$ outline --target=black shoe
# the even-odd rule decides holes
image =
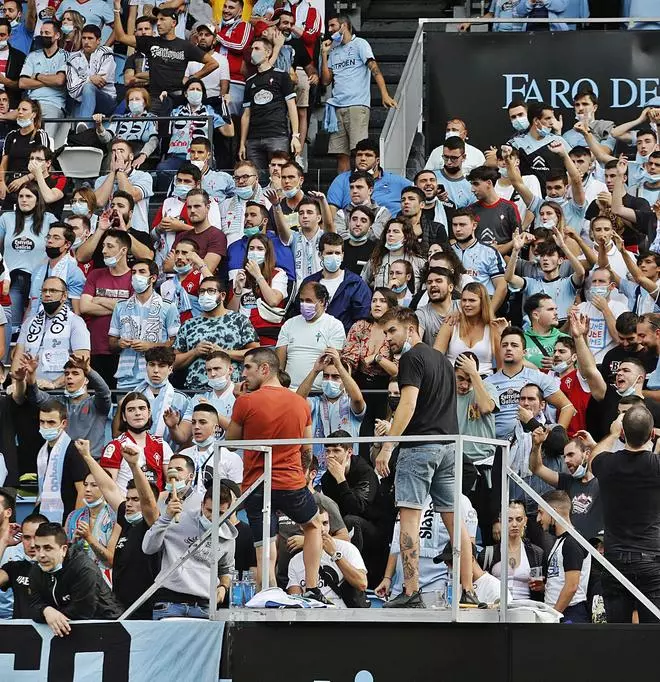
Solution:
[[[473,590],[467,591],[468,590],[463,590],[461,598],[459,602],[460,607],[468,608],[472,608],[487,609],[488,607],[486,603],[480,602],[476,594]]]
[[[302,596],[305,598],[315,600],[326,605],[332,606],[335,604],[326,598],[318,587],[307,589]]]
[[[408,596],[404,591],[393,599],[383,604],[383,608],[426,608],[421,595],[421,589]]]

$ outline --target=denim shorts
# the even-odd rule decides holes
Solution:
[[[449,512],[454,510],[455,447],[453,443],[430,443],[411,447],[400,447],[395,474],[395,499],[398,507],[421,509],[425,506],[426,497],[430,494],[436,512]]]
[[[304,524],[312,520],[318,512],[318,506],[310,490],[306,487],[298,490],[271,490],[271,501],[270,537],[275,538],[278,533],[277,511],[281,512],[297,523]],[[263,544],[263,487],[261,487],[245,500],[244,506],[252,533],[255,547]]]

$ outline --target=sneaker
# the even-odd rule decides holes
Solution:
[[[383,604],[383,608],[426,608],[421,595],[421,589],[408,596],[404,591],[393,599]]]
[[[312,599],[329,606],[333,606],[335,604],[325,597],[322,592],[318,587],[310,588],[311,589],[306,590],[302,596],[308,599]]]
[[[476,594],[473,590],[468,591],[464,589],[461,598],[459,602],[459,606],[465,608],[471,608],[488,609],[487,604],[483,602],[480,602]]]

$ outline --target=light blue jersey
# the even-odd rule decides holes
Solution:
[[[518,408],[521,389],[526,385],[531,383],[539,386],[542,390],[544,399],[560,391],[560,386],[558,378],[549,376],[536,369],[523,367],[518,373],[510,377],[501,370],[485,379],[486,383],[491,384],[495,387],[499,397],[500,410],[495,414],[496,438],[501,439],[508,438],[513,432],[518,419]]]
[[[538,197],[534,197],[531,203],[528,207],[530,211],[534,213],[536,217],[536,225],[539,226],[541,222],[539,212],[542,205],[546,201],[552,201],[560,205],[567,226],[571,227],[579,234],[582,230],[588,204],[586,200],[582,206],[578,205],[573,199],[542,199]]]
[[[619,286],[619,291],[626,296],[630,310],[634,313],[638,315],[649,313],[660,313],[660,308],[658,301],[660,294],[660,285],[653,296],[649,292],[640,285],[625,278],[621,278]]]
[[[501,18],[505,19],[512,18],[518,18],[514,11],[518,4],[524,2],[524,0],[492,0],[490,5],[489,12],[496,18]],[[509,23],[504,22],[491,24],[493,32],[521,32],[525,31],[526,24],[522,23]]]
[[[643,182],[629,188],[629,194],[633,196],[647,200],[652,208],[656,202],[660,199],[660,186],[654,188],[647,186],[652,183]]]
[[[64,271],[58,274],[58,266],[54,269],[50,267],[48,263],[41,264],[32,274],[30,290],[30,315],[35,315],[39,307],[41,294],[41,290],[44,280],[49,276],[58,276],[65,280],[69,301],[80,299],[86,280],[82,271],[75,260],[67,255],[67,264],[61,269]]]
[[[439,184],[444,185],[446,191],[450,200],[454,205],[456,209],[465,208],[474,202],[475,198],[470,184],[464,176],[459,179],[452,179],[445,175],[444,171],[440,169],[435,171],[436,176]]]
[[[336,107],[363,106],[370,107],[371,103],[370,91],[371,81],[371,73],[366,63],[374,58],[371,47],[367,41],[354,35],[349,42],[332,48],[328,57],[328,65],[333,75],[332,97],[327,102]]]
[[[16,214],[11,210],[0,215],[0,242],[3,246],[2,250],[6,267],[11,271],[20,270],[27,272],[34,272],[43,261],[46,255],[45,250],[46,239],[50,225],[58,220],[52,213],[44,213],[42,227],[38,235],[32,229],[33,220],[31,215],[26,215],[24,222],[24,228],[20,234],[15,234],[16,224]]]
[[[525,283],[522,306],[524,308],[526,301],[529,297],[539,293],[544,293],[549,295],[557,305],[559,320],[565,320],[568,316],[568,312],[575,302],[575,297],[577,293],[577,289],[573,281],[572,276],[567,277],[559,277],[552,280],[537,279],[528,277],[524,277]],[[516,291],[511,285],[509,290]]]
[[[577,146],[582,146],[588,149],[588,144],[583,134],[572,128],[565,132],[562,137],[569,149],[572,149]],[[612,153],[616,145],[616,139],[610,135],[608,135],[602,139],[598,139],[599,144],[607,146]]]
[[[492,278],[504,275],[505,268],[505,264],[501,254],[494,248],[481,242],[477,241],[474,244],[464,249],[457,243],[453,244],[452,248],[462,263],[468,275],[472,276],[477,282],[485,286],[490,296],[494,294],[495,289]]]
[[[204,393],[194,395],[188,404],[187,410],[182,418],[187,421],[192,421],[192,417],[194,409],[200,403],[206,402],[212,405],[220,415],[230,418],[236,398],[234,394],[234,384],[230,381],[228,385],[218,396],[216,390],[211,390]],[[223,429],[219,438],[224,440],[225,434]]]
[[[43,50],[39,50],[29,53],[26,58],[20,75],[32,78],[37,74],[54,75],[61,73],[66,73],[66,52],[59,48],[51,57],[47,56]],[[27,90],[29,97],[36,101],[50,104],[63,110],[66,106],[66,86],[59,87],[44,86]]]

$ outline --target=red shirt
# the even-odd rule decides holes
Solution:
[[[242,439],[249,440],[262,441],[273,439],[283,439],[304,438],[306,427],[311,427],[311,412],[307,400],[285,388],[274,386],[265,386],[252,393],[241,395],[237,398],[233,409],[232,420],[243,427]],[[301,446],[297,445],[281,446],[273,446],[272,461],[272,488],[276,490],[298,490],[304,488],[306,483],[301,460]],[[254,451],[244,450],[244,467],[242,490],[245,491],[264,471],[264,453]]]
[[[149,481],[157,486],[161,492],[164,488],[164,475],[163,468],[165,455],[162,438],[147,433],[144,451],[144,462],[141,467]],[[118,438],[111,441],[106,446],[101,457],[100,464],[105,469],[119,469],[118,483],[122,488],[132,477],[129,467],[121,455],[121,444],[127,442],[136,443],[129,433],[123,432]],[[120,480],[120,477],[127,480]]]
[[[560,380],[560,389],[566,395],[577,411],[568,426],[567,433],[569,437],[573,437],[579,430],[586,430],[586,414],[587,406],[591,397],[591,393],[588,388],[584,389],[576,370],[573,370]]]
[[[244,51],[247,46],[251,44],[253,35],[253,29],[250,23],[240,20],[229,26],[221,26],[218,32],[218,39],[221,46],[220,53],[226,56],[229,65],[231,82],[243,84],[245,81],[245,77],[242,72],[242,67],[244,60]]]

